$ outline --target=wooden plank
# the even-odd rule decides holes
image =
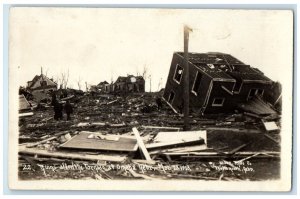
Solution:
[[[178,152],[182,153],[187,152],[192,152],[204,150],[210,149],[204,144],[201,145],[198,145],[194,146],[182,147],[169,149],[157,150],[151,151],[148,153],[153,154],[165,153],[172,152],[176,152],[174,153]]]
[[[114,103],[118,101],[118,99],[108,102],[107,101],[107,105]]]
[[[19,95],[19,111],[31,110],[31,107],[29,103],[23,94],[21,95]]]
[[[201,130],[203,131],[190,131],[172,132],[159,132],[156,137],[155,135],[154,141],[156,142],[160,142],[164,143],[169,142],[178,142],[187,140],[191,140],[204,139],[204,142],[207,143],[207,134],[205,130]]]
[[[219,127],[208,127],[204,129],[207,130],[221,130],[229,133],[230,132],[237,132],[252,133],[261,133],[261,130],[255,129],[243,129],[235,128]]]
[[[99,150],[112,151],[116,151],[133,152],[137,150],[137,142],[134,138],[130,138],[121,136],[120,135],[118,140],[114,140],[110,139],[113,137],[116,138],[116,136],[112,136],[112,135],[108,136],[98,133],[90,133],[82,132],[79,134],[60,146],[62,148],[66,148],[82,150]],[[91,136],[95,134],[97,136]]]
[[[37,145],[45,143],[52,140],[57,139],[57,136],[53,136],[55,137],[51,137],[47,139],[34,143],[27,144],[26,146],[27,148],[31,148],[37,146]]]
[[[264,136],[268,138],[274,142],[278,144],[279,144],[279,141],[267,134],[264,134]]]
[[[235,153],[243,148],[249,144],[243,144],[235,148],[229,152],[227,153],[231,155]]]
[[[279,130],[279,128],[275,122],[274,121],[266,122],[263,121],[264,126],[267,131],[270,131]]]
[[[101,160],[102,161],[118,162],[122,162],[126,160],[127,157],[124,155],[95,155],[81,154],[77,152],[76,153],[72,152],[65,152],[59,151],[47,152],[49,151],[33,148],[27,148],[23,146],[19,146],[19,154],[35,155],[49,157],[55,158],[70,159],[84,160],[95,161]]]
[[[276,112],[267,104],[262,100],[261,99],[256,97],[251,100],[250,99],[247,103],[241,104],[239,104],[239,107],[243,110],[247,112],[250,112],[259,115],[263,115],[276,114]]]
[[[142,140],[138,131],[135,127],[133,128],[132,129],[137,140],[138,145],[141,150],[143,154],[146,159],[147,160],[151,161],[152,160],[144,144],[143,140]]]
[[[19,113],[19,117],[29,117],[34,115],[33,112],[28,112],[30,113]]]
[[[257,153],[260,153],[265,155],[269,157],[278,157],[280,156],[280,152],[268,151],[252,152],[248,151],[250,152],[237,152],[234,154],[229,154],[229,152],[225,152],[221,154],[217,152],[193,152],[183,153],[179,152],[173,153],[175,152],[161,153],[163,154],[174,155],[181,156],[179,155],[186,156],[192,156],[201,158],[202,157],[222,157],[230,155],[232,155],[235,157],[247,157],[253,155]]]
[[[262,117],[256,114],[247,112],[245,112],[243,113],[247,116],[253,117],[259,119],[263,118]]]
[[[153,149],[155,149],[162,148],[160,149],[167,148],[173,147],[173,148],[181,146],[188,146],[195,145],[204,144],[204,139],[192,139],[190,140],[176,141],[164,143],[154,143],[148,144],[147,143],[146,148],[150,150]]]
[[[147,129],[163,129],[176,130],[178,131],[182,128],[176,127],[167,127],[153,126],[141,126],[142,128]]]

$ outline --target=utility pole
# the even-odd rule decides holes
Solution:
[[[183,73],[184,77],[184,123],[183,130],[186,131],[190,130],[189,117],[189,97],[190,93],[189,84],[189,66],[188,59],[189,61],[188,52],[189,33],[192,29],[185,25],[184,28],[184,75]]]

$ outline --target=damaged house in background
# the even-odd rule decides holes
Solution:
[[[106,86],[107,86],[110,84],[106,81],[102,81],[104,82],[101,82],[97,85],[95,85],[91,86],[90,91],[95,92],[102,92],[102,93],[106,91]]]
[[[122,92],[126,93],[131,92],[145,92],[145,81],[143,77],[141,76],[137,76],[129,75],[126,77],[119,76],[113,86],[113,91],[116,92]]]
[[[101,82],[97,85],[95,86],[91,86],[90,92],[109,93],[140,93],[145,92],[145,81],[143,77],[141,76],[137,76],[129,75],[125,77],[123,76],[119,76],[115,82],[110,84],[106,81]]]
[[[238,108],[257,108],[254,106],[259,106],[262,112],[273,113],[264,101],[271,101],[263,97],[270,95],[273,91],[275,82],[264,75],[261,71],[246,64],[245,64],[231,55],[222,53],[189,53],[189,63],[188,61],[189,71],[190,99],[190,106],[193,111],[203,114],[206,113],[211,113],[232,112]],[[184,101],[183,97],[184,89],[184,53],[180,52],[174,53],[163,97],[166,102],[177,112],[182,113]],[[277,95],[272,97],[275,99],[279,99],[280,92],[277,92]],[[274,102],[275,100],[270,100]]]
[[[57,90],[57,85],[54,81],[43,74],[41,72],[41,75],[36,75],[33,79],[32,81],[28,81],[27,84],[26,90],[30,92],[37,101],[39,101],[45,98],[49,98],[48,97],[47,93],[50,93]]]

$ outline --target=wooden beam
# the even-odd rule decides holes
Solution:
[[[143,154],[145,158],[145,159],[150,161],[152,160],[147,150],[141,137],[140,136],[140,135],[137,129],[135,127],[133,128],[132,129],[137,140],[138,145]]]
[[[271,136],[267,134],[264,134],[264,136],[268,138],[277,144],[281,143],[280,142]]]
[[[158,149],[173,148],[185,146],[190,146],[199,145],[197,146],[204,144],[204,139],[196,138],[198,139],[188,139],[180,141],[176,141],[168,142],[167,143],[161,142],[148,144],[147,143],[146,148],[150,150],[151,149]]]
[[[122,162],[126,160],[126,156],[124,154],[123,156],[119,155],[114,155],[116,156],[110,155],[97,155],[81,154],[77,152],[76,153],[72,152],[67,152],[57,151],[49,152],[46,150],[36,149],[31,148],[27,148],[23,146],[19,146],[19,154],[35,155],[49,157],[67,159],[87,160],[94,161],[98,161],[98,160],[114,162]]]

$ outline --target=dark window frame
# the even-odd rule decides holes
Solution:
[[[168,98],[168,101],[171,105],[173,103],[175,96],[176,95],[174,91],[172,91],[174,90],[170,91]],[[172,94],[173,94],[173,95],[172,99],[170,99]]]
[[[176,64],[175,72],[173,76],[173,80],[179,84],[180,84],[183,76],[184,70],[184,69],[180,64]],[[179,71],[178,68],[179,66],[182,70],[182,73],[180,74],[180,78],[179,81],[176,77]]]
[[[196,96],[198,96],[198,91],[200,87],[201,83],[201,82],[203,75],[201,72],[197,71],[194,81],[191,92]],[[200,74],[200,78],[199,76]],[[196,81],[198,80],[198,82]],[[197,82],[197,85],[196,83]]]
[[[263,96],[264,92],[264,89],[258,88],[251,88],[249,91],[247,99],[247,101],[252,98],[256,96],[256,95],[261,96]],[[251,91],[254,91],[254,93],[252,96]]]
[[[213,99],[212,106],[215,107],[222,107],[224,105],[225,99],[226,98],[217,97]],[[222,100],[222,102],[220,103],[216,103],[216,100]]]

